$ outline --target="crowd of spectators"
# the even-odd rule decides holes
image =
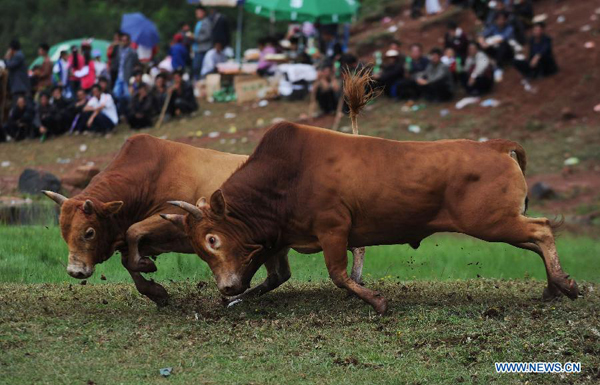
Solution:
[[[40,44],[38,54],[42,59],[41,63],[29,70],[18,38],[12,41],[4,59],[9,78],[9,91],[12,101],[7,120],[0,129],[0,142],[33,138],[44,140],[48,137],[66,134],[108,134],[120,123],[127,123],[133,130],[152,126],[163,107],[166,112],[166,118],[189,114],[199,109],[192,82],[199,79],[216,70],[216,65],[227,60],[231,56],[230,39],[230,29],[226,17],[213,9],[209,10],[199,5],[195,10],[196,21],[193,29],[186,23],[182,23],[180,32],[174,36],[169,47],[167,57],[161,62],[141,61],[129,35],[120,31],[116,32],[106,53],[107,63],[101,61],[102,53],[92,49],[92,40],[84,40],[81,44],[60,52],[58,60],[53,63],[49,56],[49,46],[45,43]]]
[[[533,8],[530,0],[501,0],[488,3],[487,13],[479,10],[479,15],[483,20],[483,28],[479,33],[469,36],[454,22],[449,22],[443,39],[444,47],[432,47],[426,57],[420,42],[410,45],[408,54],[404,57],[399,49],[399,42],[392,43],[384,53],[381,66],[375,69],[375,78],[380,86],[384,87],[385,94],[392,98],[411,100],[422,98],[432,102],[447,101],[455,97],[462,87],[466,96],[479,96],[492,92],[495,83],[502,81],[504,69],[513,65],[522,75],[525,89],[530,89],[530,80],[539,77],[549,76],[559,71],[552,50],[552,40],[546,32],[544,20],[534,20]]]
[[[0,141],[83,133],[108,134],[120,123],[126,123],[133,129],[150,128],[162,110],[169,118],[192,113],[198,109],[196,82],[217,71],[218,66],[233,57],[228,18],[215,10],[198,6],[195,10],[195,23],[184,22],[171,40],[165,60],[141,63],[128,34],[116,32],[107,52],[108,61],[103,63],[100,52],[93,50],[90,40],[61,53],[58,61],[51,63],[48,44],[39,44],[41,64],[34,67],[30,75],[18,40],[12,41],[4,59],[9,75],[10,92],[13,101],[8,120],[0,131]],[[532,78],[550,76],[559,70],[552,53],[552,40],[548,35],[543,21],[535,20],[531,0],[465,1],[457,0],[452,3],[473,6],[484,27],[477,34],[469,34],[454,22],[449,22],[440,47],[429,47],[427,53],[419,42],[411,43],[405,53],[400,41],[394,41],[374,60],[373,77],[386,96],[394,99],[415,101],[421,98],[431,102],[447,102],[461,93],[468,96],[479,96],[492,92],[495,83],[501,81],[504,69],[512,65],[521,73],[526,90]],[[294,72],[283,75],[290,83],[290,99],[297,95],[302,98],[312,90],[314,100],[324,114],[333,113],[341,107],[341,74],[343,70],[365,65],[348,51],[349,25],[317,25],[307,22],[300,24],[290,24],[287,34],[280,36],[268,36],[258,42],[256,71],[261,76],[281,75],[281,56],[285,57],[285,63],[296,65]],[[428,13],[439,13],[439,2],[414,1],[413,9],[427,7]],[[315,77],[297,75],[315,72]]]

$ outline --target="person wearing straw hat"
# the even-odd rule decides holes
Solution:
[[[397,93],[396,88],[399,81],[404,78],[404,61],[397,49],[389,49],[385,54],[381,73],[373,76],[377,82],[378,86],[383,87],[384,94],[389,97],[396,97]]]

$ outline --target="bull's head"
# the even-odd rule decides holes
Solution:
[[[215,277],[219,290],[225,295],[230,296],[243,293],[249,286],[252,278],[263,262],[263,246],[256,244],[253,240],[248,227],[243,221],[228,214],[227,204],[221,190],[217,190],[211,197],[209,206],[205,198],[201,198],[195,205],[180,201],[168,202],[187,211],[188,215],[168,214],[160,215],[175,224],[186,233],[195,251],[203,260],[207,262]]]
[[[122,208],[123,202],[119,201],[104,203],[94,199],[81,200],[69,199],[57,193],[47,191],[43,191],[45,195],[56,202],[61,207],[60,218],[60,226],[62,235],[68,246],[69,251],[67,271],[72,277],[80,279],[88,278],[93,274],[96,264],[101,263],[109,258],[114,252],[114,247],[116,226],[114,226],[113,216]]]

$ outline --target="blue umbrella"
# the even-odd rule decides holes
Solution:
[[[142,46],[153,47],[158,44],[159,40],[160,40],[158,31],[154,23],[148,19],[141,13],[133,13],[129,14],[124,14],[122,17],[121,28],[120,26],[121,31],[130,35],[131,36],[131,40]]]

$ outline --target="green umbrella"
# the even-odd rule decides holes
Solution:
[[[287,20],[297,22],[302,22],[306,21],[315,22],[326,24],[350,22],[356,14],[360,5],[357,0],[246,0],[245,7],[246,10],[255,14],[275,20]]]
[[[60,52],[64,50],[70,52],[70,48],[74,45],[80,47],[82,42],[87,39],[73,39],[71,40],[65,41],[57,44],[50,47],[49,54],[50,58],[53,63],[59,60]],[[100,51],[101,55],[102,61],[107,62],[107,52],[110,42],[105,40],[93,39],[91,42],[92,51],[96,50]],[[42,57],[38,57],[31,63],[30,68],[31,69],[36,65],[41,65],[43,61]]]

